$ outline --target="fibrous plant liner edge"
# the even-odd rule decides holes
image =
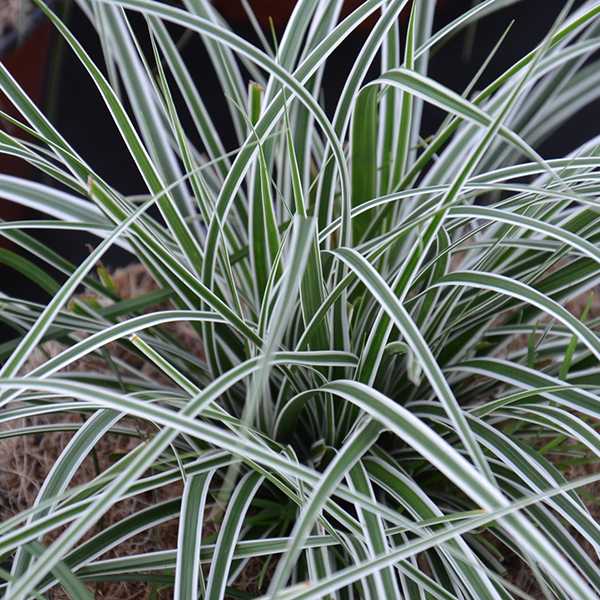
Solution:
[[[27,425],[56,426],[58,431],[10,437],[0,439],[0,517],[4,520],[32,506],[43,482],[74,433],[74,425],[82,422],[82,415],[70,414],[51,414],[30,419]],[[86,457],[71,482],[71,487],[89,481],[114,463],[115,457],[136,447],[149,432],[147,426],[131,419],[124,419],[116,426],[131,432],[130,436],[119,433],[106,433],[95,446],[94,454]],[[137,534],[108,551],[102,558],[121,557],[177,547],[178,519],[173,519],[157,527]],[[83,541],[107,527],[155,503],[181,497],[183,484],[179,483],[159,489],[154,495],[136,496],[122,501],[113,506]],[[534,575],[527,564],[509,551],[492,536],[485,537],[504,553],[505,578],[521,590],[536,598],[544,598]],[[136,264],[115,271],[112,275],[116,290],[124,300],[157,290],[155,282],[141,265]],[[249,559],[232,586],[238,590],[257,594],[264,593],[277,561],[271,560],[264,575],[266,556]],[[97,597],[105,600],[140,599],[150,598],[154,584],[142,581],[104,582],[90,588]],[[203,354],[202,344],[191,327],[186,322],[169,325],[171,334],[199,356]],[[37,349],[29,359],[23,372],[31,370],[62,349],[55,343],[46,343],[43,350]],[[88,372],[107,372],[106,362],[92,357],[87,357],[69,366],[69,370]],[[578,479],[600,471],[600,465],[596,460],[589,463],[571,467],[566,476],[570,479]],[[110,344],[110,354],[125,360],[131,359],[137,368],[144,370],[147,366],[115,344]],[[212,509],[208,506],[203,529],[203,539],[218,532],[218,524],[209,516]],[[588,302],[588,295],[571,301],[569,308],[574,315],[580,315]],[[57,586],[45,594],[50,600],[63,600],[69,597],[62,587]],[[598,558],[591,545],[575,532],[574,537],[587,553],[600,565]],[[172,597],[173,587],[153,588],[158,600],[166,600]],[[600,507],[593,501],[583,500],[595,520],[600,519]],[[585,487],[592,498],[600,498],[600,482]],[[592,314],[600,314],[600,293],[592,306]],[[55,530],[43,540],[48,544],[59,535],[62,530]],[[26,422],[14,422],[2,429],[24,427]],[[171,307],[166,303],[152,310],[163,310]],[[262,574],[264,581],[262,588],[257,587]],[[209,565],[205,565],[202,570],[206,575]],[[154,369],[148,369],[147,374],[155,374]]]

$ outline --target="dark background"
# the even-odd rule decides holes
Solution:
[[[96,88],[76,57],[62,42],[55,38],[51,56],[52,61],[47,73],[45,108],[60,132],[103,178],[124,194],[144,192],[144,186]],[[564,0],[523,0],[478,22],[475,28],[463,31],[447,43],[432,59],[429,73],[435,79],[459,92],[465,88],[511,22],[515,21],[507,38],[487,69],[478,88],[491,81],[535,46],[547,32],[564,5]],[[600,131],[600,125],[595,117],[600,103],[589,106],[540,147],[540,151],[546,159],[565,154]],[[334,53],[328,64],[325,91],[325,107],[330,114],[354,60],[368,33],[358,33]],[[203,98],[212,116],[223,112],[224,101],[202,44],[197,40],[187,44],[184,52],[195,80],[202,81]],[[88,244],[97,243],[97,239],[83,233],[35,232],[38,238],[77,264],[89,253]],[[102,65],[102,52],[95,31],[81,11],[72,5],[65,15],[68,25],[97,63]],[[25,277],[0,265],[1,289],[6,294],[39,302],[47,301],[45,294]],[[471,0],[448,0],[437,11],[434,31],[471,7]],[[114,248],[105,257],[104,262],[110,269],[126,264],[133,259],[124,252]],[[434,132],[443,115],[426,107],[424,115],[424,136]],[[236,143],[226,114],[220,131],[227,147],[234,148]],[[250,25],[241,21],[231,23],[236,32],[249,39],[255,37]],[[143,33],[145,26],[140,15],[133,15],[133,23]],[[24,218],[48,218],[29,210]],[[8,329],[0,329],[0,342],[9,335]],[[0,173],[3,158],[0,154]]]

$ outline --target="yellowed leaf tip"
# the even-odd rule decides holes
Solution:
[[[89,177],[88,178],[87,186],[88,188],[88,195],[90,199],[92,198],[93,194],[93,186],[94,180],[92,176],[91,176]]]

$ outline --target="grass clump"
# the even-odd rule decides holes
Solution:
[[[414,2],[406,31],[397,24],[407,0],[367,0],[340,22],[341,2],[299,0],[283,36],[273,45],[263,35],[257,46],[232,32],[207,1],[185,0],[183,9],[149,0],[80,1],[100,33],[107,65],[95,64],[66,26],[46,7],[47,14],[95,83],[147,188],[130,198],[102,178],[22,92],[8,71],[0,65],[0,87],[22,116],[12,123],[34,134],[31,142],[0,133],[0,150],[30,162],[57,185],[47,185],[0,175],[0,196],[37,209],[58,220],[0,224],[0,231],[25,252],[5,257],[52,295],[46,305],[3,296],[0,317],[18,330],[19,338],[0,347],[1,441],[72,434],[40,481],[29,507],[21,505],[0,524],[0,597],[13,600],[54,595],[60,585],[71,598],[99,597],[107,582],[145,584],[149,597],[380,598],[502,599],[531,596],[588,600],[600,595],[599,534],[592,496],[582,488],[600,478],[592,465],[600,452],[597,317],[588,293],[599,283],[598,140],[593,138],[564,157],[543,158],[534,148],[600,93],[596,80],[600,5],[595,0],[566,6],[541,44],[479,92],[477,79],[461,96],[428,76],[429,56],[458,31],[509,3],[486,0],[438,31],[433,31],[434,1]],[[201,37],[217,75],[238,148],[230,153],[177,46],[182,29]],[[379,15],[329,117],[318,101],[329,60],[351,33],[373,14]],[[92,232],[100,240],[81,265],[74,265],[35,239],[35,228]],[[98,263],[113,245],[130,253],[139,280],[136,293]],[[446,120],[424,141],[421,121],[425,104],[443,110]],[[175,522],[177,544],[161,545],[160,526]],[[154,531],[159,537],[131,551],[136,534]],[[26,253],[46,262],[48,270],[34,269]],[[144,15],[144,31],[130,24],[133,13]],[[129,503],[130,510],[113,520],[110,512]]]

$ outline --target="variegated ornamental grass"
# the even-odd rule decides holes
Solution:
[[[234,34],[206,0],[184,0],[182,8],[149,0],[77,0],[98,30],[108,64],[97,65],[58,17],[42,6],[96,85],[147,187],[141,195],[127,198],[96,173],[0,66],[0,87],[22,115],[11,123],[33,134],[27,142],[0,131],[0,151],[29,161],[57,186],[0,176],[0,196],[59,219],[0,224],[0,232],[23,251],[10,262],[52,294],[47,305],[2,296],[2,317],[19,331],[19,339],[1,345],[0,393],[2,437],[52,435],[53,430],[74,431],[29,507],[0,524],[0,597],[12,600],[48,597],[61,585],[70,598],[93,598],[107,581],[148,582],[150,598],[161,589],[179,599],[248,596],[238,583],[255,557],[263,557],[253,594],[272,599],[367,598],[450,599],[567,598],[586,600],[600,597],[600,530],[585,485],[597,481],[600,343],[591,292],[600,281],[599,137],[563,156],[542,157],[535,147],[599,95],[600,1],[567,5],[543,40],[486,88],[476,79],[460,94],[428,77],[429,56],[457,32],[515,1],[485,0],[440,30],[433,30],[434,0],[368,0],[340,22],[341,0],[299,0],[283,35],[275,41],[261,32],[260,47]],[[371,14],[379,17],[352,68],[330,118],[319,103],[327,61]],[[221,85],[226,116],[210,115],[203,101],[203,86],[193,80],[176,44],[183,28],[203,40]],[[97,264],[112,246],[122,247],[142,266],[156,289],[128,299]],[[35,240],[38,228],[66,236],[84,228],[98,237],[95,249],[77,266]],[[131,537],[178,518],[178,548],[129,555],[117,552]],[[106,466],[81,483],[76,473],[101,440],[130,439]],[[177,492],[104,528],[104,514],[142,494],[157,499],[168,485]],[[444,111],[446,118],[432,137],[420,127],[425,103]],[[239,148],[228,153],[220,137],[222,118],[231,119]],[[28,252],[66,276],[60,283],[27,261]],[[42,348],[54,351],[32,369],[31,356]],[[133,13],[145,16],[146,32],[130,26]],[[400,30],[398,14],[410,9],[408,28]],[[191,116],[195,132],[181,124]],[[481,56],[482,73],[492,56]]]

